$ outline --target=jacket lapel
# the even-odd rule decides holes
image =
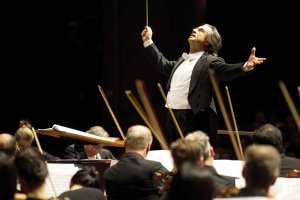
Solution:
[[[191,93],[195,87],[199,79],[199,76],[204,67],[205,64],[207,59],[207,53],[205,52],[196,63],[194,68],[192,72],[190,84],[189,90],[189,94],[191,94]]]

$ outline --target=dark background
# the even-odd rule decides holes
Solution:
[[[144,81],[148,89],[160,122],[164,124],[167,113],[162,99],[156,85],[158,81],[165,87],[167,78],[157,72],[147,61],[144,55],[140,34],[145,24],[145,0],[100,0],[96,1],[81,1],[15,2],[3,4],[1,55],[0,90],[1,94],[0,109],[0,132],[14,133],[18,126],[19,120],[23,118],[29,119],[35,128],[50,128],[54,123],[81,130],[85,130],[94,125],[101,125],[113,136],[120,136],[96,86],[102,85],[124,132],[131,125],[143,122],[126,97],[124,91],[129,88],[137,96],[134,80],[139,79]],[[280,79],[285,82],[295,102],[299,106],[297,87],[299,83],[299,65],[297,61],[299,56],[299,13],[295,2],[247,0],[242,1],[232,0],[227,1],[215,0],[149,0],[149,24],[154,31],[153,40],[165,56],[171,60],[179,57],[183,51],[188,51],[187,39],[192,28],[202,23],[208,23],[216,26],[223,38],[223,47],[219,53],[228,63],[243,62],[247,60],[253,45],[257,48],[257,56],[266,57],[267,61],[256,69],[253,75],[238,79],[226,84],[222,83],[221,87],[228,85],[240,130],[251,130],[256,111],[263,111],[272,117],[284,121],[289,111],[277,84]],[[41,135],[42,146],[50,152],[59,155],[68,142]],[[222,115],[218,115],[221,128],[223,123]]]

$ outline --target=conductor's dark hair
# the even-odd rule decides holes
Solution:
[[[209,200],[213,199],[214,185],[211,176],[210,172],[205,168],[199,167],[193,163],[187,162],[182,165],[182,166],[178,173],[175,175],[170,187],[167,199],[170,200],[183,200],[181,199],[188,200]]]
[[[262,126],[255,130],[252,138],[254,143],[257,144],[266,144],[271,145],[275,148],[276,148],[279,153],[284,153],[284,150],[282,136],[281,131],[276,127],[271,124],[266,124]]]
[[[73,176],[71,180],[71,184],[77,184],[86,187],[100,188],[99,175],[99,174],[95,167],[93,166],[84,166],[81,170],[77,171]]]
[[[3,199],[12,200],[16,191],[16,174],[12,158],[5,153],[4,152],[0,152],[0,198],[1,200]]]
[[[43,156],[36,147],[27,147],[22,151],[17,154],[15,158],[15,166],[17,170],[17,172],[20,178],[24,179],[29,186],[33,189],[37,188],[38,187],[44,183],[48,173],[47,165]]]

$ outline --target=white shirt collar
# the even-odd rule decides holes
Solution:
[[[189,60],[190,61],[196,58],[200,58],[204,52],[205,51],[199,51],[201,52],[190,53],[188,54],[184,52],[182,55],[182,56],[185,60]]]

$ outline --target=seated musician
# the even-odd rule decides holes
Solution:
[[[0,153],[1,151],[5,153],[10,157],[14,157],[17,152],[17,145],[15,137],[8,133],[1,133],[0,136]]]
[[[45,182],[47,175],[48,177],[48,172],[47,165],[43,156],[36,147],[28,147],[21,151],[15,156],[15,160],[14,162],[21,187],[21,192],[27,194],[27,200],[53,200],[57,198],[52,198],[46,193],[45,188]]]
[[[205,168],[211,172],[213,181],[215,186],[215,189],[214,196],[217,196],[222,188],[226,188],[235,186],[235,178],[221,175],[218,174],[216,170],[213,166],[214,155],[215,155],[213,148],[210,143],[209,138],[204,132],[200,131],[194,131],[196,132],[189,133],[185,138],[186,140],[195,141],[196,141],[201,148],[202,150],[204,161],[204,168]]]
[[[171,174],[165,179],[164,186],[161,190],[162,196],[161,200],[163,200],[170,199],[169,188],[170,186],[173,182],[173,178],[180,175],[177,174],[181,169],[184,164],[188,162],[199,167],[203,167],[204,161],[203,163],[202,149],[198,144],[197,142],[183,139],[179,139],[177,140],[171,144],[171,152],[173,159],[175,168],[173,170],[174,174]]]
[[[63,198],[67,197],[71,199],[72,200],[82,200],[86,199],[91,200],[105,200],[103,192],[99,189],[100,185],[99,180],[99,175],[97,170],[92,166],[84,166],[81,170],[77,171],[73,176],[70,183],[70,191],[67,191],[61,194],[59,197],[63,199]]]
[[[151,132],[147,127],[140,125],[134,125],[129,128],[127,132],[127,136],[125,142],[125,153],[118,162],[118,163],[109,168],[105,171],[104,176],[106,191],[109,200],[138,200],[147,199],[158,200],[159,196],[158,189],[161,185],[160,181],[157,181],[156,177],[156,173],[164,173],[168,171],[160,162],[153,161],[145,159],[150,149],[152,142],[152,136]]]
[[[32,126],[30,122],[27,120],[22,120],[19,122],[19,126],[15,133],[15,139],[16,137],[18,151],[21,151],[28,147],[32,145],[34,138],[34,134],[32,130]],[[43,155],[47,161],[50,160],[56,160],[61,158],[54,156],[47,152],[43,150]]]
[[[283,145],[282,135],[280,130],[276,127],[270,124],[266,124],[255,130],[252,139],[253,137],[253,142],[256,144],[265,144],[272,145],[280,154],[281,159],[280,176],[285,177],[287,176],[288,172],[289,172],[295,169],[300,171],[300,159],[292,158],[294,157],[289,157],[285,155],[285,151]]]
[[[214,191],[214,185],[213,181],[211,177],[211,173],[206,169],[194,163],[188,162],[184,162],[181,166],[177,173],[174,177],[169,190],[167,200],[212,200]]]
[[[0,199],[7,200],[12,200],[14,197],[16,190],[16,174],[14,166],[12,157],[4,152],[0,151]]]
[[[104,149],[102,144],[94,145],[96,144],[86,144],[82,146],[78,144],[74,144],[69,146],[65,149],[64,156],[65,159],[116,159],[110,151],[106,149]],[[108,133],[100,126],[93,126],[87,131],[86,132],[97,136],[104,137],[109,137]]]
[[[245,152],[245,164],[242,173],[245,179],[246,187],[241,189],[238,195],[243,197],[250,196],[266,196],[266,197],[270,196],[269,191],[270,187],[275,183],[276,179],[279,175],[280,169],[280,160],[281,162],[280,156],[276,149],[270,145],[250,145]]]

